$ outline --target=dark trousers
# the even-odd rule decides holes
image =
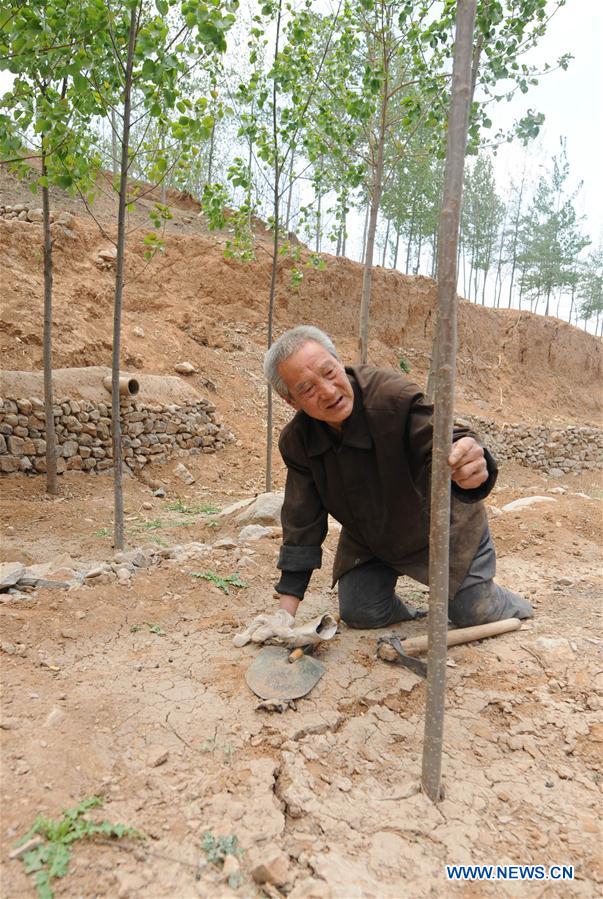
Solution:
[[[414,617],[394,591],[400,572],[378,559],[373,559],[348,572],[340,578],[338,584],[340,618],[350,627],[366,629],[385,627]],[[468,598],[480,590],[480,586],[491,583],[496,571],[496,556],[489,530],[486,526],[475,555],[466,576],[455,596],[449,599],[449,607],[458,599]],[[428,584],[428,563],[426,558],[424,565],[414,565],[412,570],[401,572],[424,584]]]

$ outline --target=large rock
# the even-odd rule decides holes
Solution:
[[[5,590],[17,583],[25,570],[25,566],[21,563],[17,562],[4,562],[0,564],[0,590]]]
[[[237,521],[244,523],[270,525],[281,525],[280,514],[284,498],[284,493],[280,492],[262,493],[246,508],[236,517]]]

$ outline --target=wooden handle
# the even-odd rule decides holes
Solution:
[[[296,661],[303,657],[304,653],[303,647],[298,647],[291,652],[288,657],[288,661],[291,663]]]
[[[521,627],[521,621],[515,618],[511,618],[485,624],[447,631],[447,646],[454,646],[514,631]],[[405,640],[402,644],[404,651],[410,654],[423,652],[427,650],[428,640],[427,635]]]

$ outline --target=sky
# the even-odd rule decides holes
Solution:
[[[566,137],[571,183],[576,186],[581,179],[584,183],[576,201],[576,208],[588,218],[585,228],[595,244],[603,241],[603,0],[569,0],[552,18],[546,35],[528,58],[531,63],[552,62],[565,52],[574,55],[566,71],[557,71],[544,76],[538,85],[512,103],[501,103],[492,116],[497,127],[509,125],[529,108],[545,113],[545,122],[536,146],[544,164],[558,151],[560,137]],[[522,162],[522,148],[517,144],[505,146],[499,153],[495,165],[499,187],[503,192],[510,175],[519,170]]]

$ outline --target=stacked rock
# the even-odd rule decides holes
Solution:
[[[154,404],[125,399],[121,404],[122,442],[123,459],[131,469],[140,469],[150,461],[165,461],[174,451],[183,450],[191,452],[213,453],[234,438],[215,419],[215,406],[206,399],[180,405]],[[57,445],[57,471],[74,470],[99,472],[112,466],[111,419],[111,403],[63,398],[56,401],[53,408]],[[46,450],[44,404],[38,397],[25,398],[5,398],[0,407],[0,473],[26,472],[37,473],[46,471]]]
[[[577,426],[569,426],[565,428],[556,428],[539,425],[528,425],[504,423],[500,425],[491,420],[467,415],[463,420],[467,422],[499,461],[514,460],[528,467],[540,470],[557,478],[565,474],[603,467],[603,431],[595,427]]]

